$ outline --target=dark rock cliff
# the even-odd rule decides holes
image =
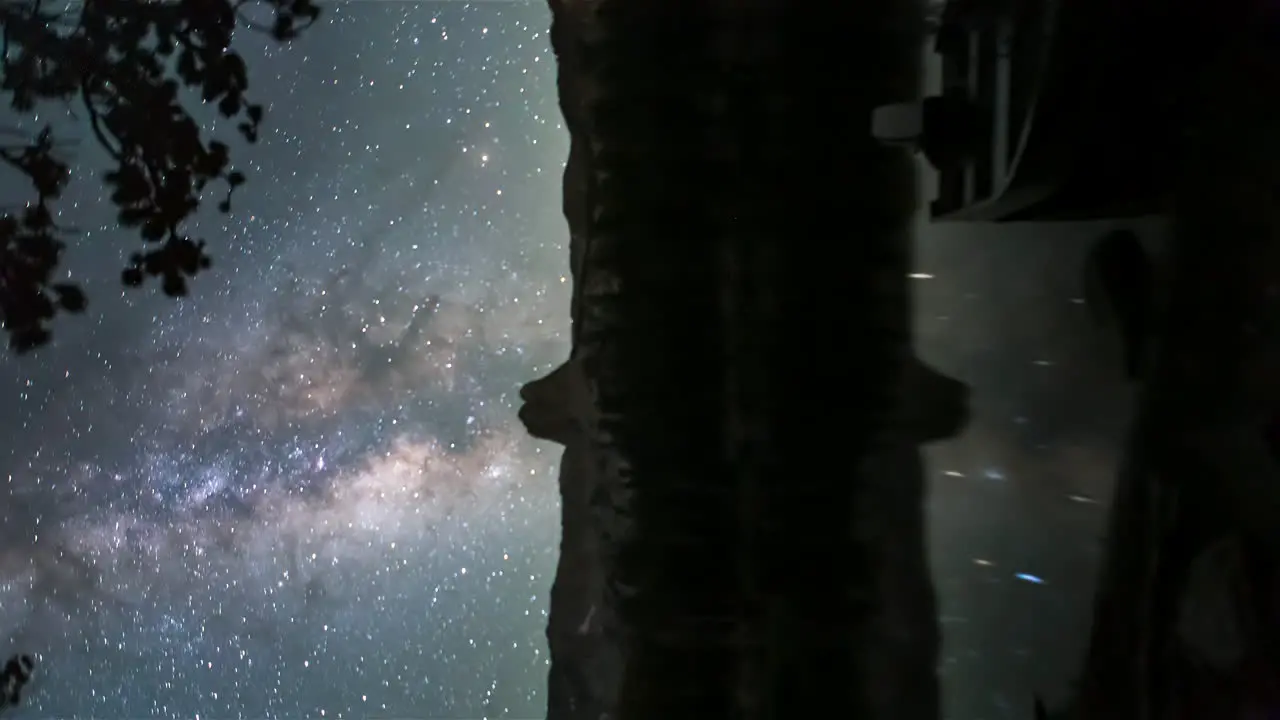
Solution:
[[[608,267],[600,267],[591,253],[590,222],[594,182],[591,152],[589,104],[597,81],[584,55],[591,30],[590,4],[553,0],[552,44],[558,60],[558,91],[562,112],[572,140],[563,182],[563,209],[570,231],[570,265],[573,281],[571,312],[573,341],[569,360],[549,374],[522,387],[521,419],[532,436],[564,444],[559,481],[562,510],[562,535],[556,577],[551,593],[547,634],[551,663],[548,680],[548,720],[599,720],[612,716],[622,669],[622,648],[614,605],[606,586],[612,552],[609,543],[620,520],[613,516],[611,499],[618,481],[616,452],[601,434],[596,385],[588,372],[600,350],[600,338],[608,332],[609,319],[597,296],[609,293],[614,283]]]
[[[560,480],[563,509],[561,556],[551,600],[548,717],[554,720],[821,716],[929,720],[937,717],[937,631],[924,542],[919,444],[957,433],[965,417],[965,388],[912,359],[908,283],[915,181],[911,158],[872,142],[867,127],[871,107],[914,97],[919,85],[921,6],[896,0],[810,6],[782,0],[551,0],[561,105],[572,139],[563,192],[571,236],[573,348],[566,364],[524,388],[521,418],[533,435],[565,444]]]

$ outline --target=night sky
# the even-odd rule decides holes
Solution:
[[[58,322],[54,345],[28,358],[0,360],[0,478],[8,477],[0,503],[0,650],[39,654],[40,674],[17,717],[178,718],[533,718],[544,714],[546,609],[558,543],[555,446],[528,440],[515,418],[518,385],[549,370],[568,353],[567,235],[559,197],[568,137],[559,120],[544,3],[329,3],[322,23],[286,50],[247,32],[239,39],[252,73],[252,96],[269,106],[264,141],[233,155],[250,174],[231,216],[203,215],[195,230],[210,239],[215,265],[183,303],[119,287],[118,273],[137,238],[115,228],[95,171],[107,166],[81,127],[45,112],[82,143],[76,153],[77,180],[62,219],[81,228],[67,266],[91,294],[90,314]],[[949,720],[1026,718],[1036,689],[1061,697],[1081,646],[1116,442],[1128,416],[1117,351],[1079,302],[1079,262],[1098,228],[971,228],[923,230],[919,258],[920,342],[924,358],[975,387],[976,419],[965,437],[930,451],[934,559],[946,636],[943,669]],[[26,197],[7,177],[4,197]]]
[[[200,219],[216,263],[185,303],[120,288],[119,271],[137,236],[114,229],[95,170],[106,165],[80,126],[64,126],[82,141],[75,157],[80,178],[62,218],[86,231],[71,250],[70,267],[91,293],[92,313],[58,323],[54,346],[8,365],[0,384],[0,477],[9,477],[0,506],[0,630],[9,649],[40,654],[40,675],[20,717],[54,717],[532,717],[542,714],[547,656],[543,631],[558,542],[557,447],[528,439],[515,417],[520,384],[553,368],[568,352],[567,230],[560,210],[560,178],[568,142],[558,114],[545,4],[327,3],[324,21],[287,50],[249,32],[240,38],[252,72],[252,96],[266,103],[268,129],[260,146],[233,153],[250,176],[231,216]],[[6,197],[24,197],[11,180]]]

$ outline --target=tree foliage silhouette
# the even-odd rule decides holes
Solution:
[[[124,285],[138,288],[149,278],[158,279],[165,294],[175,298],[187,294],[187,280],[210,265],[204,241],[185,234],[184,223],[198,209],[211,183],[225,189],[217,208],[229,213],[233,191],[245,183],[246,175],[232,166],[228,144],[207,136],[183,103],[184,90],[217,108],[222,116],[235,121],[238,133],[250,143],[257,141],[265,109],[249,100],[246,62],[229,47],[235,30],[245,27],[264,32],[281,41],[290,40],[316,20],[320,9],[310,0],[254,0],[272,11],[273,23],[257,24],[245,14],[250,0],[71,0],[54,10],[48,0],[0,0],[0,88],[17,114],[34,117],[41,102],[61,101],[87,126],[115,165],[104,175],[120,225],[136,229],[144,242],[121,273]],[[35,195],[18,210],[0,214],[0,318],[12,349],[21,353],[45,344],[51,337],[50,322],[59,312],[82,312],[88,301],[80,286],[55,280],[69,229],[58,224],[53,206],[65,190],[72,171],[49,124],[14,143],[0,142],[0,162],[28,179]]]
[[[31,656],[24,654],[11,656],[0,669],[0,713],[9,708],[17,706],[21,701],[21,695],[23,690],[30,681],[34,672],[35,662]]]

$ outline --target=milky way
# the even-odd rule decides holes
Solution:
[[[196,229],[210,239],[216,265],[182,304],[117,287],[118,269],[135,240],[107,223],[92,147],[76,158],[79,178],[66,209],[88,233],[71,247],[70,267],[91,293],[94,313],[58,325],[55,345],[30,358],[5,360],[0,477],[8,476],[0,536],[0,634],[9,650],[38,654],[41,673],[20,717],[533,717],[541,712],[546,658],[543,630],[558,535],[554,447],[529,440],[515,419],[518,385],[549,369],[567,354],[567,234],[560,214],[559,179],[568,143],[554,98],[554,67],[542,4],[329,4],[324,24],[287,49],[248,34],[239,40],[251,65],[254,97],[267,101],[270,130],[259,147],[236,149],[251,178],[231,217],[201,216]]]

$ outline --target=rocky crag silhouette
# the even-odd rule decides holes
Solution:
[[[878,0],[815,10],[776,0],[749,3],[552,0],[552,42],[558,59],[560,102],[572,140],[564,181],[564,208],[571,234],[573,347],[567,363],[523,388],[522,419],[533,435],[565,444],[560,480],[563,511],[561,558],[551,598],[549,719],[740,718],[840,716],[913,720],[937,717],[937,628],[923,542],[921,444],[956,433],[965,421],[966,389],[913,358],[908,278],[916,184],[912,159],[871,139],[867,125],[872,107],[913,98],[918,92],[923,28],[919,3]]]

